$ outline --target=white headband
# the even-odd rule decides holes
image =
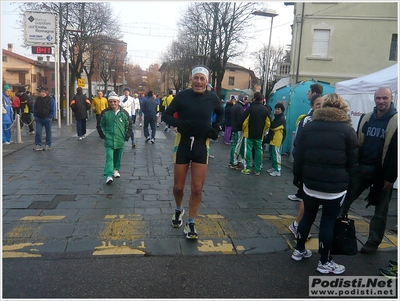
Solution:
[[[203,74],[206,78],[208,81],[209,77],[209,72],[206,68],[199,66],[200,67],[195,67],[192,71],[192,77],[196,74],[198,73]]]

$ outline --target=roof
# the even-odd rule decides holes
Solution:
[[[8,56],[13,57],[17,59],[21,60],[33,65],[38,65],[42,66],[43,64],[38,62],[38,61],[33,60],[24,56],[18,54],[14,52],[4,49],[2,49],[3,57],[4,55]]]

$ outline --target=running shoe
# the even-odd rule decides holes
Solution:
[[[241,172],[242,174],[249,175],[250,173],[250,169],[242,169]]]
[[[172,217],[172,225],[174,228],[178,228],[182,226],[183,221],[182,220],[184,213],[185,212],[183,208],[182,210],[175,209],[175,212]]]
[[[243,168],[243,164],[239,163],[238,162],[235,166],[235,169],[238,170],[242,170]]]
[[[269,173],[270,173],[276,170],[273,169],[275,168],[271,168],[266,171]]]
[[[36,145],[36,147],[32,150],[39,151],[43,151],[43,150],[42,146],[38,145]]]
[[[235,169],[235,164],[234,164],[230,162],[229,163],[229,168],[234,169]]]
[[[121,177],[120,174],[118,170],[114,170],[113,175],[115,178],[120,178]]]
[[[107,185],[111,185],[113,181],[113,178],[111,177],[107,177],[106,179],[106,183]]]
[[[302,201],[302,198],[300,198],[295,194],[293,195],[288,195],[288,199],[292,201]]]
[[[270,173],[269,172],[270,176],[277,177],[281,176],[281,173],[278,171],[274,171]]]
[[[390,279],[394,279],[393,280],[397,279],[398,272],[397,269],[397,265],[393,265],[386,268],[382,268],[380,269],[380,273],[384,276]]]
[[[186,224],[184,230],[184,234],[185,234],[187,239],[198,239],[198,236],[194,223],[188,223],[190,224]]]
[[[345,267],[342,265],[335,263],[332,259],[324,264],[321,263],[321,261],[318,262],[317,271],[323,274],[341,274],[345,271]]]
[[[297,261],[300,261],[304,258],[310,258],[312,256],[312,252],[309,250],[305,249],[304,251],[300,251],[296,249],[295,248],[291,257],[293,257],[291,258]]]
[[[298,232],[298,228],[299,227],[295,226],[294,222],[290,224],[289,227],[288,227],[291,232],[295,237],[296,239],[297,237]],[[311,238],[312,236],[309,232],[307,239],[307,240]]]
[[[260,172],[255,172],[255,175],[258,176],[260,175]]]

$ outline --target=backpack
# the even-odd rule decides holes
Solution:
[[[51,107],[51,101],[50,97],[44,97],[46,98],[38,99],[36,101],[36,110],[35,110],[37,117],[42,118],[46,118],[49,116]]]

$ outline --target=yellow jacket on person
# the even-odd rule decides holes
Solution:
[[[94,99],[93,97],[92,106],[92,110],[95,111],[95,114],[101,114],[101,113],[104,109],[108,108],[108,102],[106,98],[105,97],[99,98],[97,95]]]

